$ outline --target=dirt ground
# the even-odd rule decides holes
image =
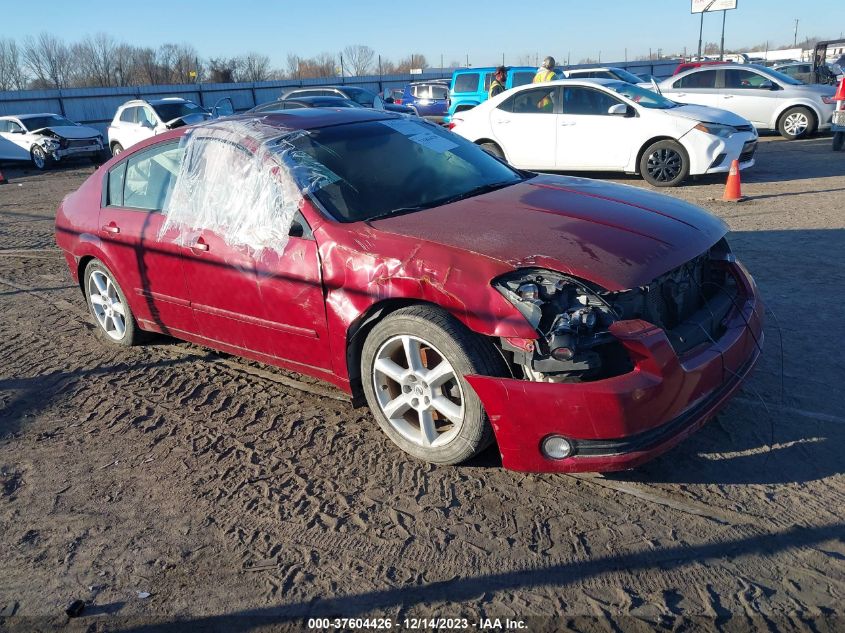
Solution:
[[[757,166],[743,175],[744,204],[719,203],[725,176],[700,180],[666,193],[701,205],[729,222],[734,250],[755,276],[767,304],[778,317],[767,320],[765,354],[754,377],[717,419],[673,451],[636,471],[610,477],[520,474],[501,469],[495,448],[462,467],[434,467],[406,457],[384,437],[366,409],[354,409],[330,388],[308,381],[306,392],[296,387],[298,376],[163,338],[145,347],[126,349],[101,343],[53,239],[53,219],[57,203],[94,170],[82,164],[43,174],[2,166],[11,183],[0,186],[0,629],[89,631],[209,630],[234,631],[307,628],[307,617],[390,618],[394,628],[432,629],[413,617],[466,618],[469,629],[483,628],[483,618],[522,620],[528,630],[747,630],[843,630],[845,597],[845,366],[842,298],[845,276],[845,153],[832,153],[830,136],[788,143],[770,136],[762,139]],[[88,602],[80,618],[68,620],[64,607],[74,599]],[[620,181],[645,187],[634,176]]]

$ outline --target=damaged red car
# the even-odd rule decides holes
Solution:
[[[729,250],[724,222],[685,202],[641,189],[577,178],[527,173],[512,168],[470,142],[426,122],[372,110],[306,109],[255,117],[237,117],[164,133],[110,160],[60,204],[55,235],[103,337],[124,346],[142,342],[146,332],[157,332],[324,379],[349,393],[355,405],[367,404],[386,435],[409,455],[440,464],[457,464],[496,442],[505,468],[526,471],[610,471],[631,468],[665,451],[701,427],[741,386],[761,353],[763,307],[753,279]]]

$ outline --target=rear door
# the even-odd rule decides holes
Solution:
[[[498,143],[503,149],[510,163],[520,168],[533,169],[551,169],[555,168],[557,136],[556,128],[558,119],[557,108],[560,101],[560,88],[547,86],[542,88],[529,88],[521,90],[492,110],[490,114],[491,127]]]
[[[718,71],[714,69],[700,69],[683,76],[673,82],[671,88],[664,91],[667,97],[677,102],[717,107],[721,107],[722,99],[717,86]]]
[[[98,231],[107,262],[118,279],[138,319],[154,326],[161,331],[178,336],[183,332],[192,333],[196,330],[189,304],[180,248],[177,243],[175,230],[161,236],[161,230],[164,219],[162,209],[180,168],[183,150],[177,141],[167,141],[132,155],[113,166],[105,176]]]

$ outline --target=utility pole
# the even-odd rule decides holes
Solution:
[[[505,54],[503,51],[502,56],[502,66],[506,65],[505,64]]]
[[[700,27],[698,47],[698,59],[701,60],[702,51],[702,47],[703,25],[703,20],[704,12],[702,10],[700,20]]]
[[[725,30],[726,10],[723,10],[722,32],[721,33],[720,57],[720,61],[724,61],[724,38]]]
[[[468,54],[466,54],[466,67],[469,68],[470,66],[468,56]]]
[[[627,55],[627,48],[625,48],[624,59],[625,57],[625,59],[626,64],[628,60]]]
[[[601,50],[599,50],[598,55],[598,63],[601,63]]]
[[[794,47],[797,47],[797,33],[798,29],[799,19],[795,19],[794,36]]]

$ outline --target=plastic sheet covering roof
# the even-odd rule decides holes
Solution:
[[[213,231],[229,245],[258,251],[263,249],[284,250],[292,222],[303,199],[303,194],[325,185],[336,177],[295,145],[297,140],[308,136],[308,132],[269,125],[260,118],[218,121],[195,127],[185,134],[182,141],[184,152],[180,170],[164,208],[165,220],[160,231],[160,238],[175,228],[178,243],[189,246],[203,230]]]

